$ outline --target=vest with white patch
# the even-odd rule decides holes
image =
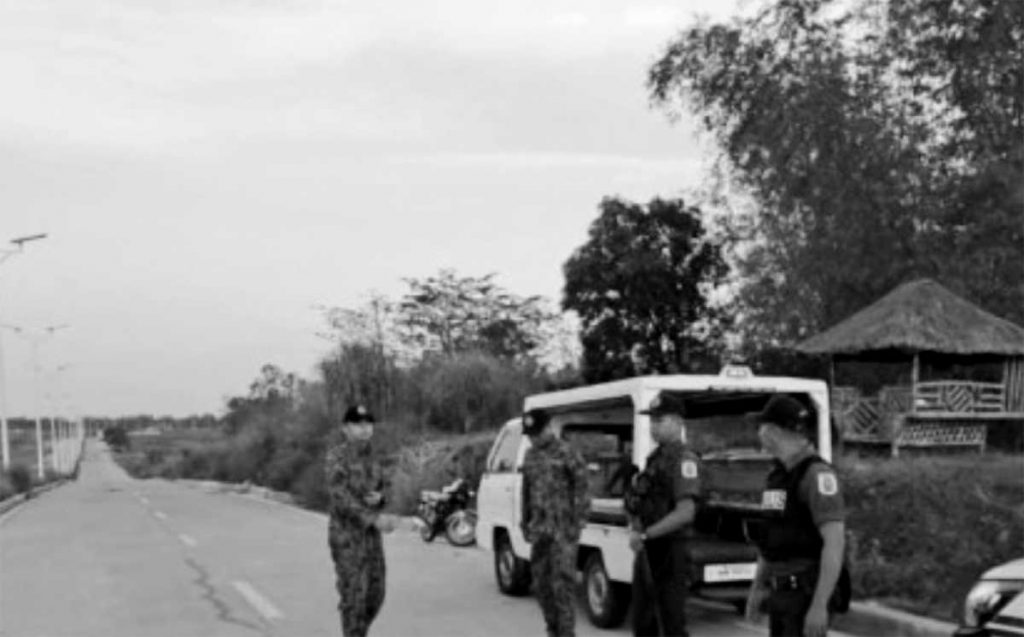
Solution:
[[[780,463],[769,473],[762,499],[763,518],[755,540],[764,559],[772,563],[803,558],[815,560],[820,559],[823,543],[819,530],[815,524],[808,504],[800,500],[799,486],[811,465],[818,463],[830,465],[817,455],[803,459],[790,472]]]

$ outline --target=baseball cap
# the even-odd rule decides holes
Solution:
[[[774,394],[761,411],[747,414],[748,419],[759,425],[766,423],[773,424],[781,428],[800,432],[804,432],[809,428],[811,411],[804,404],[792,397],[782,394]]]
[[[543,430],[549,422],[550,418],[546,412],[540,409],[533,409],[524,413],[522,417],[522,425],[523,433],[527,435],[535,435]]]
[[[646,409],[640,411],[639,414],[655,416],[672,413],[684,416],[686,412],[685,403],[683,399],[670,393],[664,392],[660,392],[651,401],[649,405]]]
[[[348,408],[345,413],[342,420],[343,424],[364,423],[375,423],[375,419],[371,413],[367,410],[365,406],[360,404]]]

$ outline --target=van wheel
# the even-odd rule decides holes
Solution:
[[[505,534],[500,534],[496,540],[494,551],[494,562],[496,578],[499,590],[506,595],[515,596],[525,596],[529,591],[530,581],[529,562],[517,557],[514,552],[509,539]]]
[[[631,590],[627,585],[610,580],[605,569],[600,552],[594,552],[585,561],[583,576],[584,607],[591,622],[596,626],[602,628],[613,628],[618,626],[622,623],[629,605]]]

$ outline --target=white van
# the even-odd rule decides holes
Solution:
[[[831,460],[828,391],[824,381],[778,377],[757,377],[746,367],[727,367],[718,375],[645,376],[527,397],[523,410],[542,408],[552,415],[551,425],[558,435],[580,450],[588,464],[592,511],[581,537],[577,561],[584,583],[584,606],[591,621],[600,628],[620,625],[629,604],[633,554],[629,547],[621,481],[614,479],[620,468],[631,463],[642,469],[653,446],[649,417],[639,414],[659,392],[671,392],[686,401],[687,444],[702,457],[704,499],[695,522],[695,536],[688,544],[692,569],[690,576],[693,594],[742,606],[755,569],[756,551],[747,540],[745,521],[759,514],[761,491],[772,459],[760,450],[756,427],[743,416],[761,409],[773,393],[789,393],[806,404],[817,417],[817,450],[824,459]],[[529,590],[529,547],[520,529],[521,467],[529,442],[517,417],[505,423],[492,446],[478,492],[477,541],[482,548],[493,552],[497,587],[507,595],[525,595]]]

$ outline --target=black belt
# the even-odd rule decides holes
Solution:
[[[803,589],[808,585],[814,583],[814,575],[807,573],[799,573],[787,575],[774,576],[768,577],[768,587],[773,591],[790,591]]]

